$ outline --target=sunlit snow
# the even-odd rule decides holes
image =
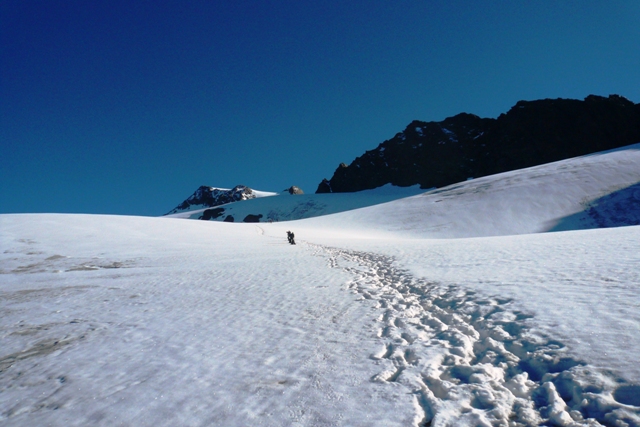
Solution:
[[[250,224],[165,218],[86,215],[0,215],[0,425],[107,426],[118,425],[153,426],[430,426],[640,425],[640,149],[633,147],[473,180],[383,204],[295,221]],[[245,206],[303,199],[285,195],[241,202]],[[295,231],[297,246],[287,244],[286,230]]]

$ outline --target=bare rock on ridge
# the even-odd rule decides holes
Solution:
[[[283,191],[287,191],[289,194],[294,195],[299,195],[304,194],[304,191],[300,188],[294,185]]]
[[[340,164],[329,181],[324,178],[315,193],[350,192],[376,188],[389,183],[398,186],[408,186],[420,184],[421,188],[441,187],[465,180],[528,167],[634,144],[640,142],[640,106],[617,94],[606,97],[591,95],[582,101],[569,99],[548,99],[532,101],[520,101],[505,114],[501,114],[497,119],[481,118],[472,114],[462,113],[439,122],[414,121],[403,131],[357,158],[350,165]]]

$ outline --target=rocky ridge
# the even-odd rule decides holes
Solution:
[[[462,113],[439,122],[412,121],[404,131],[357,158],[350,164],[341,163],[330,179],[323,179],[315,193],[350,192],[376,188],[389,183],[398,186],[409,186],[418,184],[423,188],[441,187],[465,180],[528,167],[616,148],[640,142],[640,106],[617,94],[606,97],[591,95],[582,100],[562,99],[548,99],[532,101],[520,101],[506,113],[496,119],[482,118],[472,114]]]

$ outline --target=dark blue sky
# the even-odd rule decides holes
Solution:
[[[73,212],[160,215],[175,207],[200,185],[227,187],[242,184],[261,190],[278,191],[295,184],[312,194],[323,177],[329,179],[340,162],[347,163],[405,128],[411,120],[440,120],[464,111],[484,117],[496,117],[522,99],[574,98],[615,93],[640,102],[640,1],[625,1],[349,1],[146,1],[2,0],[0,8],[0,212]]]

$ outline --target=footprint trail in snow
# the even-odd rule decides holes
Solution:
[[[406,388],[415,408],[414,426],[533,426],[544,425],[567,426],[640,426],[640,385],[630,384],[610,373],[600,372],[573,358],[563,344],[533,331],[530,325],[532,316],[512,308],[512,300],[496,298],[482,298],[455,285],[445,286],[414,277],[408,271],[395,267],[393,258],[377,254],[312,245],[318,255],[329,255],[329,267],[343,269],[355,276],[346,286],[380,311],[378,334],[381,343],[379,351],[371,356],[382,369],[372,380]]]

